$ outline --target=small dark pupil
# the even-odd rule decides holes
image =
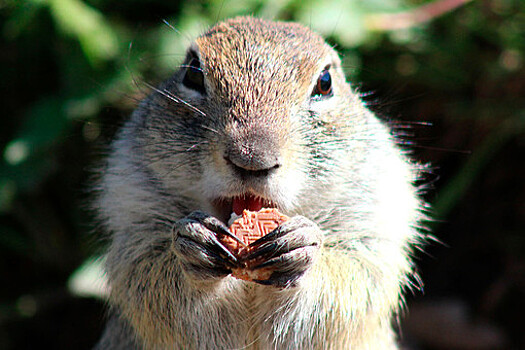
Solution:
[[[318,87],[319,85],[319,92],[324,95],[330,93],[331,87],[331,77],[329,72],[328,71],[324,71],[319,78]]]
[[[188,67],[184,76],[183,83],[184,85],[201,93],[205,93],[204,82],[204,77],[201,69],[200,68],[200,63],[198,59],[192,58],[188,64]]]

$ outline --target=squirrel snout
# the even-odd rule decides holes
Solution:
[[[250,137],[234,140],[228,145],[223,158],[233,171],[242,177],[254,177],[267,176],[281,166],[281,158],[278,145],[269,137],[250,135]]]

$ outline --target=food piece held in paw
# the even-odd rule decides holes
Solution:
[[[244,210],[241,217],[237,218],[230,226],[230,231],[248,245],[254,242],[272,231],[290,218],[280,213],[277,209],[271,208],[264,208],[256,212]],[[246,281],[261,280],[267,280],[271,275],[273,271],[269,268],[264,268],[255,270],[251,270],[249,264],[245,263],[244,267],[232,269],[232,276]],[[246,254],[251,250],[229,237],[225,236],[220,240],[234,255],[241,256]]]
[[[269,233],[289,219],[288,217],[282,214],[276,208],[264,208],[257,212],[244,210],[241,217],[235,220],[230,227],[230,231],[247,245],[252,243]],[[246,254],[250,250],[229,237],[225,237],[220,241],[235,254],[239,256]]]

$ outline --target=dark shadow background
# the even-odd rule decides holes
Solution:
[[[92,231],[97,231],[86,209],[89,168],[98,160],[101,146],[107,144],[119,124],[148,89],[143,82],[157,83],[175,69],[190,38],[219,19],[241,14],[300,21],[322,33],[342,53],[350,81],[375,111],[391,124],[418,161],[431,164],[433,170],[425,179],[425,199],[432,204],[434,221],[427,224],[441,243],[432,242],[416,257],[426,289],[408,298],[410,312],[402,324],[405,347],[412,349],[525,349],[525,112],[525,2],[518,0],[481,0],[469,2],[449,13],[437,14],[432,7],[420,7],[430,1],[349,1],[343,3],[290,0],[281,2],[200,0],[191,2],[120,0],[5,1],[0,3],[0,221],[0,343],[1,349],[89,349],[100,335],[104,314],[102,300],[72,293],[67,284],[73,273],[88,259],[98,254],[100,246]],[[407,29],[394,29],[400,18],[408,18]],[[416,23],[421,13],[430,14],[430,22]],[[179,31],[180,35],[163,23],[164,19]]]

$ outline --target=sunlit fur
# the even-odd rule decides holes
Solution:
[[[421,241],[416,228],[421,217],[419,201],[412,183],[418,178],[419,168],[408,161],[393,139],[387,127],[372,114],[346,82],[338,55],[324,40],[303,26],[243,17],[220,23],[195,41],[190,48],[199,56],[205,79],[207,95],[201,95],[181,85],[184,68],[165,82],[140,104],[113,142],[101,180],[96,184],[97,199],[94,204],[100,219],[111,235],[106,267],[110,288],[111,319],[99,344],[100,349],[397,349],[392,323],[402,304],[402,293],[414,280],[410,256],[413,245]],[[181,269],[173,249],[173,228],[175,222],[197,209],[217,216],[210,201],[218,197],[229,197],[247,192],[270,199],[288,216],[303,215],[317,223],[325,236],[319,257],[309,271],[299,279],[297,286],[281,289],[238,280],[230,276],[198,282],[189,279]],[[241,138],[254,130],[270,139],[283,157],[283,165],[266,180],[249,186],[236,180],[223,157],[227,139]],[[329,65],[335,94],[329,98],[311,97],[318,75]]]

